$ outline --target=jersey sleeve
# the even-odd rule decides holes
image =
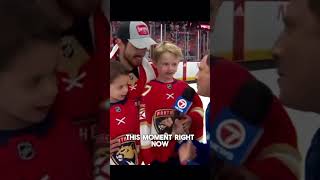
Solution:
[[[145,91],[142,94],[139,109],[139,114],[140,134],[140,153],[141,161],[142,161],[146,164],[150,164],[153,160],[153,156],[152,152],[151,141],[143,138],[143,136],[152,134],[151,133],[152,117],[151,109],[150,111],[150,106],[146,106],[146,104],[150,104],[148,102],[150,98],[149,93],[152,89],[151,85],[147,84],[145,87]]]
[[[297,143],[297,139],[296,132],[288,115],[278,100],[275,97],[274,100],[271,111],[267,118],[264,126],[265,132],[261,138],[259,142],[253,150],[251,157],[246,164],[247,168],[256,175],[262,180],[273,179],[277,179],[296,180],[300,179],[300,170],[301,156],[298,150]]]
[[[199,140],[201,139],[203,135],[204,117],[204,112],[202,102],[198,94],[195,94],[193,101],[193,103],[187,115],[191,116],[192,122],[190,129],[190,133],[193,134],[194,134],[195,139]]]

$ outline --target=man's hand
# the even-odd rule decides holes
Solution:
[[[183,128],[186,133],[190,133],[189,132],[192,122],[192,120],[190,116],[186,115],[181,119],[182,121]]]
[[[191,120],[190,116],[186,115],[181,119],[175,119],[175,121],[173,127],[173,134],[188,134],[189,132],[190,126],[191,128],[192,118]]]
[[[188,142],[183,144],[180,146],[178,151],[179,155],[180,162],[183,164],[184,163],[187,161],[192,160],[197,156],[196,149],[196,148],[192,143],[192,141],[188,141]]]

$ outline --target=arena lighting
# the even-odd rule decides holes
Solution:
[[[210,29],[210,25],[200,24],[200,28],[203,29],[211,30]]]

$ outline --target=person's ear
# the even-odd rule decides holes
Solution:
[[[116,37],[115,43],[119,45],[119,44],[123,44],[123,41],[121,39],[117,38]]]
[[[153,58],[151,61],[154,66],[158,65],[157,64],[155,60]]]
[[[117,38],[115,42],[116,42],[116,43],[119,47],[120,49],[124,49],[125,45],[125,44],[121,39]]]

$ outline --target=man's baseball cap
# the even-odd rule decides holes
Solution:
[[[141,21],[128,21],[124,22],[121,22],[120,26],[117,33],[117,37],[123,40],[127,40],[135,47],[139,49],[150,48],[151,45],[153,45],[157,44],[150,36],[149,30],[147,25],[143,22]]]

